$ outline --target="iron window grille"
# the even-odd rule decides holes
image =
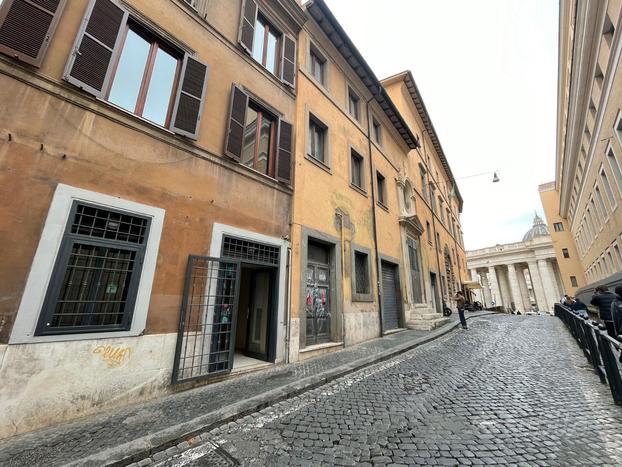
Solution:
[[[72,206],[35,334],[46,335],[128,330],[130,326],[151,222],[149,218],[81,202],[75,202]]]
[[[278,266],[279,262],[279,256],[280,252],[278,247],[250,241],[230,236],[223,237],[222,256],[226,258],[233,258],[271,265]]]
[[[368,271],[368,255],[364,253],[356,251],[355,254],[355,288],[356,294],[370,294],[370,283]]]

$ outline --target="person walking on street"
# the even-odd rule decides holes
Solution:
[[[454,297],[453,297],[456,302],[458,312],[461,324],[463,329],[466,330],[468,329],[464,313],[465,309],[465,299],[463,294],[462,291],[458,291]]]
[[[612,303],[615,298],[615,294],[609,291],[607,285],[600,285],[595,288],[595,293],[592,297],[590,304],[598,307],[600,319],[604,322],[608,333],[611,337],[615,338],[615,332],[614,325],[611,313]]]
[[[615,293],[616,297],[612,303],[611,308],[612,319],[614,324],[614,331],[617,336],[622,334],[622,285],[620,285],[615,287]]]

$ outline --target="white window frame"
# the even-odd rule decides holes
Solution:
[[[163,209],[104,194],[62,184],[58,184],[55,191],[27,280],[26,285],[8,344],[70,341],[137,336],[143,333],[145,329],[165,213]],[[139,282],[130,329],[126,331],[117,331],[95,332],[56,335],[34,336],[59,251],[65,232],[72,205],[77,200],[152,218],[148,236],[144,260]]]

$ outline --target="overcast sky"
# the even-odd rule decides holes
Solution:
[[[543,217],[537,186],[554,179],[556,115],[558,0],[382,0],[326,0],[334,14],[380,79],[408,69],[412,71],[464,199],[462,221],[466,249],[473,249],[521,240],[523,235],[531,226],[535,209]],[[492,175],[461,179],[473,174],[497,170],[502,182],[491,184]]]

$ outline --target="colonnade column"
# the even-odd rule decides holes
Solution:
[[[482,304],[485,308],[486,307],[490,304],[490,294],[489,283],[487,275],[487,273],[483,273],[479,276],[481,277],[482,293]]]
[[[557,294],[555,290],[554,283],[554,277],[551,276],[551,270],[550,270],[546,260],[540,258],[537,262],[539,269],[544,288],[544,292],[547,300],[547,310],[552,310],[554,304],[558,299]]]
[[[548,308],[544,290],[543,283],[538,270],[538,264],[534,261],[529,261],[528,263],[529,271],[531,279],[532,286],[536,297],[537,304],[539,309],[543,310]]]
[[[508,277],[510,284],[511,292],[516,309],[523,312],[527,311],[523,302],[515,265],[513,264],[508,264]]]
[[[490,286],[492,298],[491,296],[491,306],[494,299],[495,306],[502,306],[502,299],[497,278],[496,272],[494,266],[492,267],[488,267],[488,279]]]
[[[471,269],[470,272],[471,276],[471,280],[474,281],[478,281],[478,277],[477,270],[475,269]]]

